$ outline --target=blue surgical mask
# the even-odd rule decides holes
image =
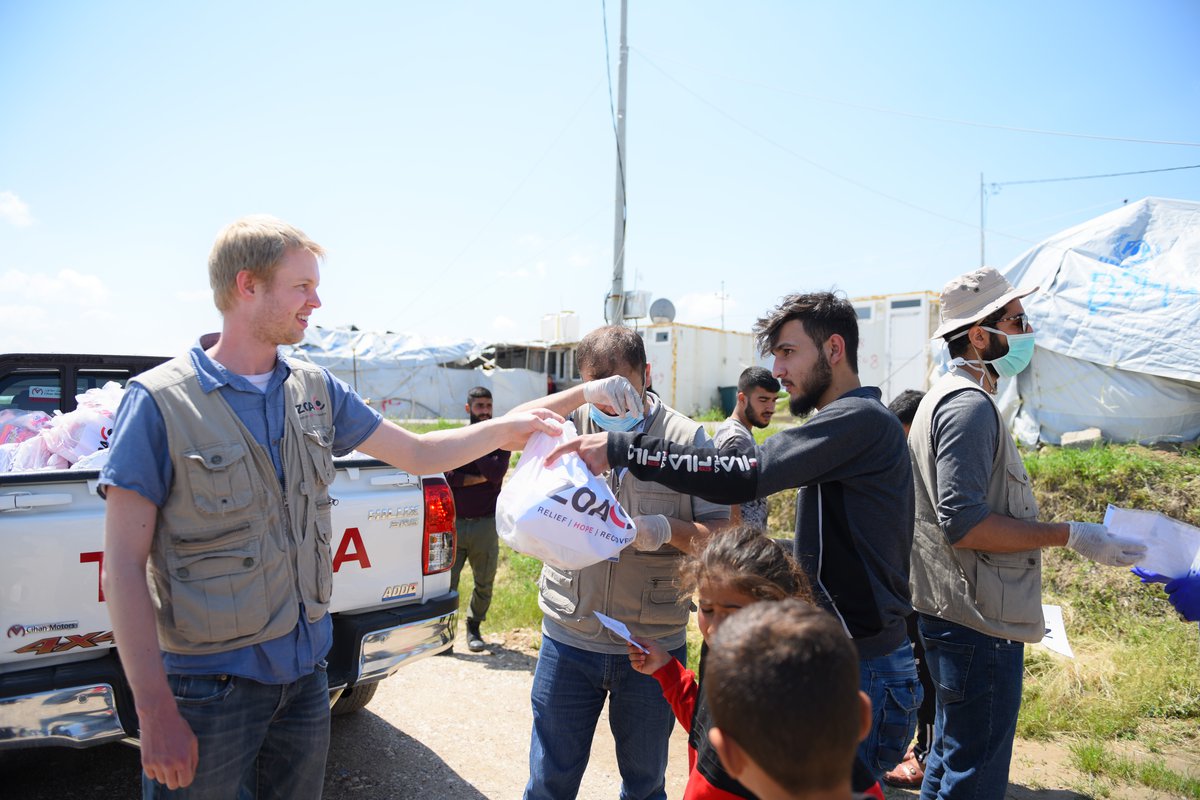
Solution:
[[[595,405],[591,405],[589,415],[593,423],[603,430],[611,432],[626,432],[632,430],[641,424],[643,415],[625,417],[608,415],[598,409]]]
[[[1002,377],[1015,377],[1029,366],[1034,353],[1035,343],[1035,333],[1006,334],[993,328],[983,326],[983,330],[1008,337],[1008,352],[1001,357],[988,362],[994,367],[998,375]]]
[[[999,358],[986,361],[979,359],[967,359],[960,356],[950,361],[950,366],[971,365],[981,369],[987,364],[991,364],[1000,377],[1014,377],[1026,369],[1030,363],[1034,352],[1035,333],[1008,334],[987,326],[981,326],[983,330],[1006,337],[1009,345],[1008,351]],[[964,331],[957,336],[964,336],[968,333]]]

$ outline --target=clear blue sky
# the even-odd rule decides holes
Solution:
[[[329,250],[315,324],[407,331],[433,338],[523,339],[537,337],[541,315],[563,309],[578,311],[584,331],[599,324],[611,278],[615,160],[601,2],[156,3],[0,1],[0,350],[69,350],[174,353],[220,323],[207,290],[206,257],[217,229],[245,213],[270,212],[300,226]],[[1200,163],[1200,2],[831,3],[631,1],[629,15],[627,284],[674,300],[681,321],[719,326],[723,280],[726,327],[744,330],[784,292],[836,287],[853,296],[933,288],[979,263],[979,174],[989,183],[1133,171]],[[1200,200],[1200,169],[1119,178],[1003,187],[988,198],[987,261],[1000,268],[1044,236],[1146,195]],[[986,125],[1193,144],[1184,146],[1044,135]],[[619,0],[609,0],[609,49],[615,91]]]

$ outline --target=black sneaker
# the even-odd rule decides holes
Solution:
[[[484,650],[485,646],[485,642],[482,638],[479,628],[479,622],[471,620],[467,620],[466,626],[467,632],[467,643],[468,649],[472,652],[480,652]]]

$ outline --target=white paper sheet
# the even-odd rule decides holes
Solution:
[[[1070,658],[1075,658],[1067,637],[1061,607],[1054,605],[1042,605],[1045,622],[1045,634],[1040,643],[1053,651]]]
[[[593,612],[596,618],[607,628],[643,652],[648,653],[647,649],[631,639],[631,633],[625,623],[598,612]]]
[[[1191,571],[1200,571],[1200,529],[1157,512],[1151,511],[1126,509],[1109,505],[1103,523],[1113,532],[1132,537],[1147,545],[1147,555],[1138,567],[1171,578],[1183,577]]]

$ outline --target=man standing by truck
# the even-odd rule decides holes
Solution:
[[[330,484],[334,475],[332,456],[356,449],[416,474],[442,471],[500,447],[519,448],[532,431],[557,432],[552,414],[527,412],[472,427],[417,436],[379,418],[350,388],[323,369],[279,357],[277,346],[301,342],[311,313],[320,306],[318,259],[325,251],[301,231],[271,216],[241,218],[220,232],[209,259],[210,284],[223,319],[221,338],[207,350],[197,348],[132,380],[115,420],[111,459],[99,478],[107,497],[104,586],[118,648],[139,715],[144,797],[258,797],[261,789],[276,797],[315,798],[321,794],[329,733],[328,689],[324,658],[331,645]]]
[[[445,473],[453,492],[456,513],[457,551],[451,578],[451,589],[456,592],[464,565],[469,561],[472,570],[473,586],[466,624],[468,650],[479,653],[485,646],[480,629],[490,606],[499,553],[495,516],[496,503],[509,463],[510,451],[498,449],[467,464]],[[472,425],[492,419],[493,395],[486,387],[476,386],[469,390],[466,408]]]

